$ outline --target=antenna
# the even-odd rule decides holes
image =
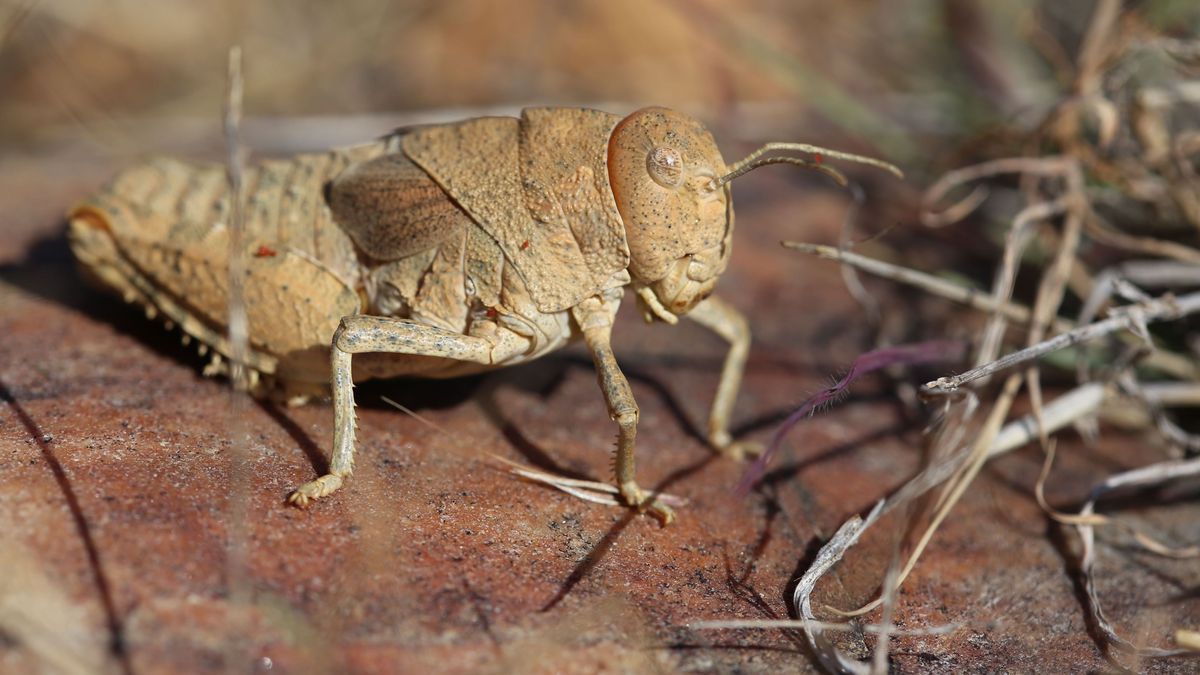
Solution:
[[[833,150],[809,144],[780,142],[772,142],[764,145],[743,159],[733,164],[727,174],[713,180],[710,185],[710,189],[715,190],[746,173],[762,166],[785,163],[819,171],[829,176],[843,187],[848,183],[846,177],[839,171],[822,163],[826,157],[873,166],[889,172],[902,179],[904,173],[897,167],[887,162],[869,157]],[[761,157],[772,151],[785,151],[805,153],[815,156],[813,160],[792,156]]]

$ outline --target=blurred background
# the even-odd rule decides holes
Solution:
[[[218,125],[228,47],[239,43],[245,51],[246,115],[273,118],[356,117],[457,109],[465,113],[512,110],[528,104],[587,105],[626,108],[658,103],[699,114],[739,140],[817,138],[813,129],[831,129],[886,151],[891,161],[919,164],[930,161],[929,139],[947,139],[1016,119],[1035,120],[1055,98],[1091,11],[1091,0],[985,2],[978,0],[846,0],[838,3],[777,0],[585,0],[559,2],[462,0],[317,2],[308,0],[252,2],[12,0],[0,4],[0,141],[9,152],[67,140],[117,154],[151,151],[184,120]],[[1137,20],[1166,33],[1194,31],[1200,10],[1189,0],[1136,2]],[[341,141],[342,128],[307,127],[295,144]]]
[[[1071,88],[1075,57],[1092,13],[1093,0],[987,2],[980,0],[845,0],[837,3],[770,0],[581,0],[570,2],[454,0],[261,1],[3,0],[0,4],[0,198],[34,217],[7,219],[0,257],[13,260],[34,238],[29,225],[64,207],[24,196],[40,189],[47,171],[83,187],[101,182],[118,167],[151,153],[177,153],[219,158],[227,52],[233,44],[244,48],[246,143],[259,157],[364,142],[402,124],[433,122],[484,114],[513,114],[525,105],[587,105],[619,113],[652,104],[677,107],[709,123],[728,161],[766,140],[811,141],[878,155],[903,167],[915,186],[927,185],[932,174],[1011,147],[987,147],[997,137],[1017,138],[1037,125]],[[1200,21],[1200,4],[1187,0],[1154,0],[1125,4],[1122,34],[1193,36]],[[772,179],[750,178],[743,191]],[[69,202],[84,195],[82,188],[67,191]],[[74,157],[66,173],[60,159]]]
[[[1092,12],[1093,0],[984,2],[980,0],[845,0],[837,3],[770,0],[581,0],[571,2],[444,0],[319,2],[306,0],[252,2],[9,0],[0,3],[0,146],[9,167],[6,191],[19,196],[44,172],[34,162],[40,155],[77,153],[81,180],[100,180],[115,166],[151,152],[219,153],[227,51],[234,44],[244,48],[246,143],[258,154],[276,154],[362,142],[401,124],[515,112],[525,105],[587,105],[620,113],[651,104],[677,107],[710,123],[728,159],[765,140],[835,141],[848,149],[877,154],[901,166],[922,185],[929,173],[970,160],[979,140],[1000,129],[1009,133],[1036,125],[1070,88],[1075,56]],[[1190,35],[1200,21],[1200,6],[1188,0],[1127,2],[1122,29],[1133,34]]]

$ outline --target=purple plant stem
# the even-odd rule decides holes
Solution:
[[[820,407],[848,391],[849,385],[861,376],[892,365],[913,365],[954,361],[961,359],[967,346],[963,341],[941,340],[923,342],[882,348],[865,353],[856,358],[847,372],[839,381],[809,398],[780,425],[762,455],[745,472],[736,489],[738,496],[744,496],[762,479],[771,460],[778,451],[784,438],[800,421]]]

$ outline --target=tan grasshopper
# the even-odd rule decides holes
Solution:
[[[822,154],[900,172],[884,162],[800,144],[770,144],[727,167],[708,129],[691,117],[663,108],[646,108],[625,117],[578,108],[529,108],[518,118],[492,117],[398,131],[370,145],[261,163],[246,173],[243,207],[248,263],[244,285],[250,347],[247,363],[252,392],[281,393],[293,403],[331,390],[335,417],[330,472],[297,488],[288,499],[299,506],[336,491],[353,470],[355,443],[353,380],[401,376],[452,377],[529,361],[581,338],[591,353],[610,416],[619,428],[615,462],[615,484],[624,503],[670,522],[672,509],[643,491],[635,479],[634,452],[639,410],[610,345],[613,320],[626,287],[633,289],[645,319],[673,324],[685,314],[730,342],[708,423],[708,441],[715,450],[738,457],[752,446],[732,439],[728,429],[750,342],[748,323],[733,307],[710,295],[729,258],[734,221],[729,182],[753,168],[773,163],[794,163],[844,178],[822,163]],[[230,195],[222,165],[198,166],[164,158],[128,169],[70,214],[70,244],[85,271],[104,285],[178,326],[213,356],[206,373],[223,372],[231,350],[223,329],[227,320]],[[772,151],[812,153],[815,157],[765,156]]]

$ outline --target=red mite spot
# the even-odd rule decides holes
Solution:
[[[530,244],[529,240],[524,240],[520,247],[521,250],[526,250],[530,245]]]
[[[815,163],[820,164],[823,162],[823,155],[819,153],[818,153],[814,155],[814,159]]]
[[[486,311],[486,316],[489,318],[496,318],[498,314],[497,309],[489,307]]]
[[[277,255],[276,251],[268,246],[264,245],[260,245],[258,249],[255,251],[254,256],[258,258],[269,257],[273,257]]]

